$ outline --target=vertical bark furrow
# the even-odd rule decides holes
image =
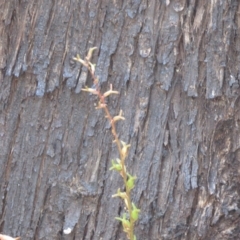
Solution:
[[[140,1],[82,1],[74,0],[68,1],[30,0],[20,1],[10,0],[0,3],[1,14],[0,31],[0,177],[0,232],[26,239],[125,239],[120,223],[113,219],[124,211],[121,201],[111,197],[123,183],[116,173],[108,171],[111,159],[117,158],[116,146],[112,142],[110,126],[102,111],[95,111],[96,96],[80,92],[83,86],[92,84],[88,70],[71,59],[78,53],[83,59],[90,47],[97,46],[98,50],[94,52],[92,62],[97,63],[96,70],[103,91],[109,88],[110,83],[121,93],[117,96],[111,96],[107,101],[111,114],[117,115],[122,108],[126,121],[116,124],[120,139],[131,144],[129,158],[126,162],[130,172],[138,177],[132,200],[141,208],[141,219],[136,225],[138,239],[239,239],[239,161],[240,153],[239,126],[240,122],[239,99],[239,45],[240,5],[238,0],[225,1],[221,0],[201,1],[192,0]]]

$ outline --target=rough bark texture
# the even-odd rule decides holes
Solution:
[[[93,62],[97,62],[97,71],[103,90],[108,89],[110,82],[122,94],[110,98],[108,102],[111,112],[116,114],[122,108],[127,121],[118,125],[120,138],[132,144],[127,164],[132,173],[139,177],[133,194],[134,202],[141,207],[141,218],[136,227],[138,240],[179,239],[240,239],[240,184],[240,101],[239,92],[240,64],[240,2],[236,0],[151,0],[114,1],[46,0],[2,0],[0,4],[0,97],[1,101],[0,108],[0,232],[13,236],[22,236],[23,240],[38,239],[95,239],[125,239],[121,226],[114,218],[121,212],[122,200],[110,198],[123,183],[117,173],[108,171],[111,159],[117,156],[117,150],[112,141],[109,125],[101,112],[94,109],[95,97],[79,91],[85,83],[91,86],[92,82],[85,68],[71,59],[78,53],[83,57],[90,47],[97,46],[98,50],[94,55]],[[62,232],[67,229],[73,230],[68,236]]]

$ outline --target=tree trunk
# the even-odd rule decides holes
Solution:
[[[117,173],[110,171],[111,159],[117,157],[117,149],[112,140],[110,126],[101,110],[95,110],[97,98],[80,90],[85,85],[92,86],[92,80],[86,68],[71,59],[79,53],[83,58],[90,47],[97,46],[98,50],[93,55],[93,62],[97,63],[96,73],[99,77],[102,90],[106,91],[112,83],[114,89],[120,91],[120,95],[108,98],[108,103],[111,113],[115,116],[122,108],[126,120],[117,124],[119,138],[131,144],[127,165],[130,172],[138,177],[133,193],[133,200],[141,209],[140,219],[136,225],[137,240],[184,239],[240,239],[239,175],[240,171],[240,100],[239,93],[240,37],[240,2],[236,0],[213,0],[111,1],[101,0],[80,1],[26,0],[20,1],[6,0],[1,3],[0,42],[0,150],[0,232],[12,236],[21,236],[23,240],[38,239],[80,239],[91,240],[126,239],[120,223],[113,218],[122,213],[123,207],[121,199],[111,197],[123,184]]]

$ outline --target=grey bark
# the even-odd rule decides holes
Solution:
[[[97,46],[98,50],[94,53],[93,62],[97,62],[97,71],[103,92],[111,85],[120,92],[119,96],[110,97],[108,104],[113,115],[123,110],[126,121],[118,124],[118,131],[121,139],[132,144],[127,166],[138,178],[133,194],[133,200],[141,209],[141,216],[136,226],[137,239],[212,239],[240,239],[240,207],[239,187],[240,161],[240,125],[239,69],[240,40],[239,36],[240,20],[240,3],[236,0],[212,0],[112,1],[100,0],[80,1],[26,0],[22,1],[6,0],[0,3],[1,16],[0,29],[0,137],[0,232],[13,236],[20,236],[24,239],[97,239],[125,239],[121,226],[114,218],[122,212],[123,206],[120,199],[110,198],[123,183],[117,173],[108,171],[111,159],[117,157],[117,150],[112,141],[111,130],[102,112],[94,109],[96,98],[80,91],[85,84],[91,87],[92,81],[86,70],[71,59],[78,53],[83,57],[90,47]],[[67,228],[72,232],[67,235],[63,233]]]

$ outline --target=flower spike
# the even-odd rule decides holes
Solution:
[[[126,212],[120,217],[116,217],[117,220],[121,221],[123,227],[123,231],[127,234],[127,239],[132,240],[137,240],[136,236],[134,233],[135,222],[138,220],[140,211],[131,200],[131,190],[134,188],[137,177],[129,174],[126,168],[125,159],[127,158],[129,149],[131,145],[124,142],[120,140],[116,127],[116,122],[120,120],[125,120],[122,109],[117,116],[112,116],[104,99],[112,94],[119,94],[118,91],[113,90],[112,84],[110,84],[110,89],[103,93],[102,94],[98,78],[95,74],[96,65],[91,62],[93,51],[97,49],[97,47],[90,48],[84,60],[78,55],[73,59],[79,62],[87,68],[93,80],[93,86],[90,88],[86,87],[81,90],[97,95],[99,101],[97,105],[96,109],[103,109],[106,117],[111,125],[111,130],[113,137],[113,141],[117,146],[118,152],[120,157],[113,160],[110,169],[116,171],[120,174],[123,179],[124,185],[124,190],[118,189],[116,193],[111,196],[114,197],[119,197],[123,200],[125,205],[124,208]]]

